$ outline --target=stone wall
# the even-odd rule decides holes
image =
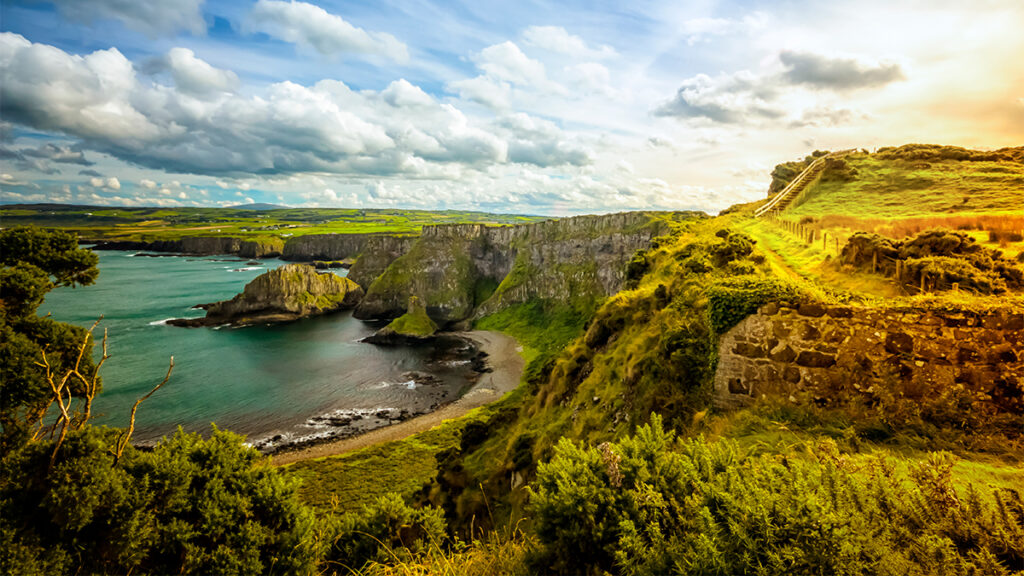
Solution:
[[[718,365],[714,381],[716,401],[720,406],[735,406],[764,396],[829,405],[854,395],[875,393],[875,386],[884,386],[913,400],[946,388],[961,385],[984,398],[998,410],[1019,413],[1024,409],[1024,309],[1010,308],[980,312],[908,308],[867,308],[836,306],[804,305],[796,309],[769,304],[731,329],[720,338]]]

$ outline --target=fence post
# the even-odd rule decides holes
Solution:
[[[877,271],[878,259],[878,253],[876,250],[874,253],[873,251],[872,264],[872,273],[875,273]]]
[[[921,279],[920,284],[920,289],[921,293],[925,293],[926,289],[926,280],[927,276],[926,272],[922,271]]]

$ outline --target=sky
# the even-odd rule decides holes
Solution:
[[[916,142],[990,149],[1024,144],[1024,3],[1019,0],[864,0],[821,2],[802,0],[467,1],[391,0],[302,2],[287,0],[0,0],[0,201],[137,206],[219,206],[264,202],[293,206],[461,209],[552,215],[655,209],[718,210],[765,196],[772,167],[820,149],[874,148]]]

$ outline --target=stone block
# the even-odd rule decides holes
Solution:
[[[834,306],[828,308],[827,313],[830,317],[837,318],[849,318],[853,316],[853,312],[852,308],[844,306]]]
[[[912,354],[914,349],[914,341],[913,337],[906,333],[902,332],[891,332],[886,335],[884,345],[887,352],[894,354]]]
[[[819,329],[811,323],[806,322],[801,324],[798,330],[798,336],[801,340],[808,341],[813,341],[817,340],[821,337],[821,333]]]
[[[764,347],[753,343],[743,342],[737,342],[733,348],[732,353],[749,358],[762,358],[766,356],[766,351]]]
[[[806,303],[800,305],[797,311],[801,316],[818,317],[824,316],[827,310],[825,306],[817,303]]]
[[[797,356],[797,354],[789,344],[782,343],[772,349],[769,355],[771,359],[778,362],[787,363],[792,362]]]
[[[801,382],[801,375],[800,371],[797,367],[790,365],[785,367],[783,375],[783,379],[787,382],[795,384]]]
[[[960,364],[973,363],[981,361],[982,355],[979,350],[962,344],[957,350],[957,360]]]
[[[814,368],[826,368],[835,365],[836,361],[835,356],[815,351],[806,350],[799,353],[796,361],[797,365]]]

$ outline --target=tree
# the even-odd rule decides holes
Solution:
[[[53,373],[62,373],[77,364],[79,376],[68,380],[67,391],[73,396],[82,396],[93,381],[99,387],[99,380],[94,378],[96,369],[92,356],[92,341],[88,332],[82,328],[37,315],[36,311],[47,293],[55,287],[93,284],[98,274],[98,257],[89,250],[78,248],[76,236],[67,232],[46,230],[33,227],[18,227],[0,231],[0,359],[0,455],[22,445],[36,432],[53,397],[46,375],[46,363]]]
[[[89,425],[91,399],[100,391],[98,371],[103,362],[94,363],[92,331],[36,315],[45,294],[54,287],[91,284],[98,275],[96,254],[78,248],[74,235],[26,227],[0,231],[0,331],[0,384],[3,451],[0,463],[0,572],[7,574],[97,574],[120,573],[153,574],[312,574],[324,549],[312,512],[298,501],[295,484],[264,463],[256,450],[243,444],[243,437],[214,429],[210,439],[180,431],[147,452],[129,444],[138,402],[132,410],[132,426],[125,430]],[[52,406],[60,408],[56,420],[45,417]],[[73,396],[81,398],[76,408],[71,405]],[[166,383],[171,371],[153,391]]]

